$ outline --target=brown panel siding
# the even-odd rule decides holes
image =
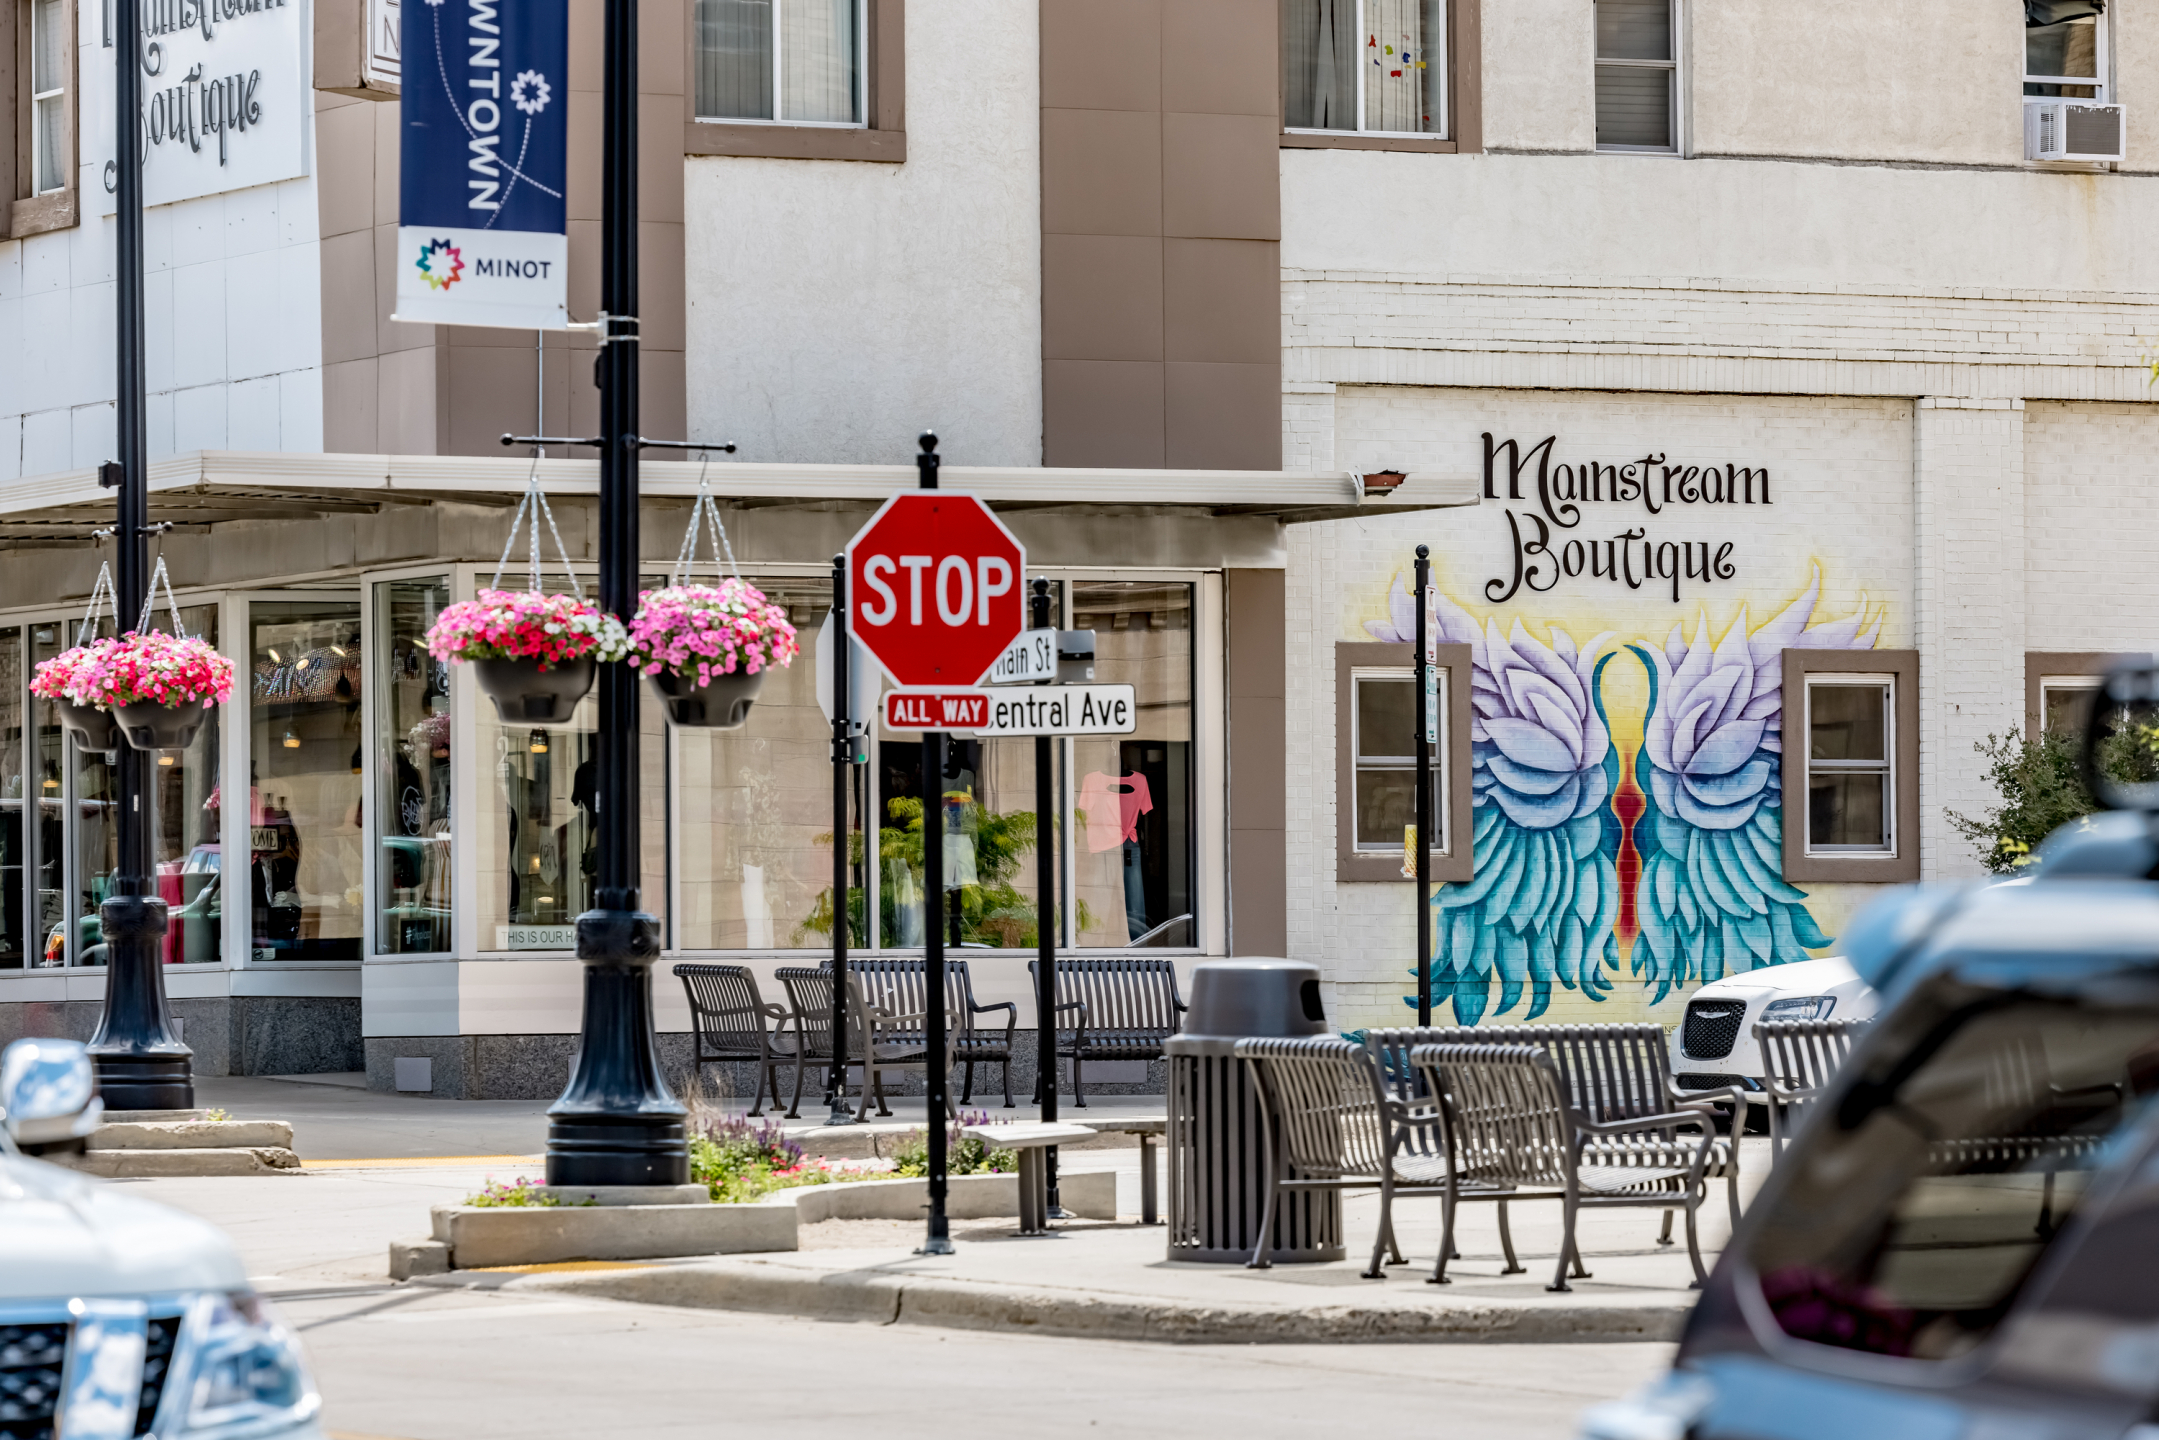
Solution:
[[[1276,0],[1040,0],[1045,465],[1280,468],[1279,69]]]
[[[1286,863],[1286,737],[1285,572],[1278,569],[1232,569],[1225,576],[1226,643],[1225,688],[1227,709],[1230,953],[1240,955],[1283,955],[1287,954]]]

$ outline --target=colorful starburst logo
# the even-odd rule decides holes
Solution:
[[[460,279],[464,268],[460,250],[446,238],[431,240],[421,248],[416,264],[427,284],[434,290],[446,290]]]

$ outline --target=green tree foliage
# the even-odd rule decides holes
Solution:
[[[1995,874],[2010,874],[2034,862],[2037,846],[2057,828],[2096,812],[2099,808],[2079,772],[2080,734],[2050,729],[2035,738],[1991,735],[1974,747],[1988,761],[1988,776],[2002,802],[1974,816],[1946,812],[1952,825],[1974,845],[1983,864]],[[2159,780],[2159,725],[2132,723],[2125,716],[2100,746],[2098,760],[2103,773],[2118,781],[2136,783]]]

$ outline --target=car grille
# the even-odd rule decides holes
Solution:
[[[1746,1077],[1734,1074],[1702,1073],[1676,1073],[1673,1078],[1675,1083],[1680,1089],[1690,1091],[1702,1091],[1736,1087],[1743,1090],[1750,1090],[1756,1088],[1754,1083]]]
[[[1717,1059],[1729,1055],[1737,1042],[1746,1007],[1741,1001],[1711,1001],[1695,1000],[1688,1004],[1682,1030],[1681,1049],[1687,1056],[1703,1059]]]
[[[69,1326],[66,1321],[0,1325],[0,1436],[10,1440],[50,1440],[61,1388]]]
[[[51,1440],[60,1397],[71,1325],[66,1320],[0,1324],[0,1440]],[[139,1437],[149,1432],[163,1389],[181,1325],[180,1316],[152,1317],[147,1326],[145,1362],[134,1432]]]

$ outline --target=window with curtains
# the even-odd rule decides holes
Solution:
[[[867,0],[695,0],[695,112],[699,120],[859,127],[865,123],[865,45]]]
[[[1596,137],[1598,149],[1632,151],[1674,151],[1677,147],[1678,49],[1675,41],[1674,0],[1595,0],[1596,43],[1595,86]]]
[[[1289,129],[1352,133],[1444,136],[1446,129],[1446,0],[1282,0],[1285,122]]]

